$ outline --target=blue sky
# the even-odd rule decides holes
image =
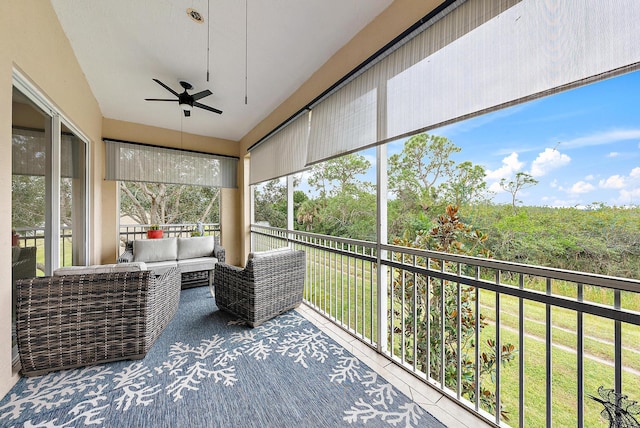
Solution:
[[[517,172],[527,172],[539,182],[536,186],[520,191],[516,197],[525,205],[560,207],[583,207],[596,203],[604,203],[611,206],[640,206],[640,92],[640,71],[638,71],[556,94],[430,131],[430,133],[447,137],[462,150],[453,157],[456,162],[470,161],[485,167],[487,187],[493,192],[493,203],[511,203],[511,195],[499,187],[500,178],[511,180]],[[401,151],[402,141],[388,144],[389,155]],[[360,152],[375,165],[375,148]],[[375,183],[375,167],[363,179]],[[303,175],[301,189],[309,191]]]
[[[545,206],[583,206],[597,202],[619,206],[640,205],[640,91],[640,72],[635,72],[543,98],[435,130],[431,133],[446,136],[463,150],[454,157],[459,162],[467,160],[483,166],[487,172],[487,183],[490,189],[496,192],[493,199],[495,203],[510,203],[510,194],[501,190],[498,184],[501,178],[511,179],[517,172],[527,172],[540,182],[536,186],[522,191],[517,195],[523,204]]]

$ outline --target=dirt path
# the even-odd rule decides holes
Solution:
[[[613,368],[615,367],[614,362],[608,359],[602,358],[588,353],[584,353],[584,358],[600,363]],[[568,346],[552,342],[552,347],[576,355],[578,350]],[[613,341],[604,340],[593,336],[585,335],[584,337],[606,345],[614,345]],[[640,370],[623,365],[622,370],[636,376],[640,376]],[[539,336],[529,333],[525,333],[526,337],[540,343],[546,343],[545,339]],[[501,328],[519,335],[518,329],[502,324]],[[552,328],[576,335],[577,333],[569,329],[556,326]],[[525,321],[543,325],[546,323],[525,317]],[[623,347],[623,348],[631,351],[638,352],[635,348],[627,347]],[[495,322],[492,320],[488,320],[488,324],[495,326]],[[480,305],[488,309],[494,309],[489,306]]]

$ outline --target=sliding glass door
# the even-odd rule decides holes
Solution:
[[[12,264],[13,297],[12,329],[15,329],[15,280],[37,276],[50,275],[58,267],[72,265],[84,265],[87,260],[87,142],[71,124],[40,96],[22,81],[14,79],[12,102]],[[17,359],[17,349],[13,333],[13,357]]]

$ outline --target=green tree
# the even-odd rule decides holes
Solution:
[[[506,343],[500,345],[500,355],[496,356],[496,344],[490,339],[483,345],[475,343],[475,329],[482,330],[488,323],[483,314],[474,314],[475,298],[475,287],[460,286],[460,301],[458,305],[458,283],[415,274],[407,270],[395,269],[393,279],[393,316],[396,321],[394,333],[401,332],[410,343],[415,335],[417,353],[414,354],[413,346],[405,346],[405,360],[414,363],[421,370],[455,391],[457,384],[457,359],[461,359],[460,387],[464,397],[474,402],[476,382],[480,381],[480,402],[483,409],[492,412],[496,411],[496,394],[487,387],[487,380],[493,378],[497,363],[505,364],[514,359],[516,350],[512,344]],[[396,238],[394,244],[404,246],[487,258],[491,254],[485,246],[487,235],[462,222],[458,214],[458,207],[448,205],[444,213],[435,220],[435,226],[428,232],[421,231],[414,241]],[[417,257],[412,263],[423,266],[429,263],[431,268],[438,271],[449,271],[456,267],[437,259]],[[482,346],[479,363],[480,379],[476,379],[474,357],[476,346]],[[508,420],[508,411],[500,409],[503,420]],[[460,348],[458,348],[458,317],[460,317]],[[403,257],[414,257],[397,255],[395,261],[401,262]],[[417,317],[414,321],[414,297]],[[426,367],[426,361],[430,361],[430,366]],[[416,330],[412,330],[415,322]],[[444,336],[441,328],[443,324]]]
[[[359,239],[375,239],[375,225],[376,197],[373,184],[358,178],[367,173],[371,167],[371,163],[363,156],[359,154],[350,154],[313,166],[308,181],[310,185],[318,194],[317,198],[305,202],[300,208],[297,215],[297,220],[307,230],[316,233]]]
[[[405,144],[401,153],[390,156],[389,161],[389,188],[410,212],[415,213],[416,207],[426,211],[434,204],[436,197],[436,184],[447,179],[453,175],[455,163],[450,157],[455,153],[460,152],[460,148],[456,146],[447,138],[423,133],[411,137]]]
[[[287,187],[286,182],[282,182],[278,178],[267,182],[262,185],[255,188],[254,195],[254,214],[256,222],[265,222],[273,227],[283,228],[287,228]]]
[[[166,224],[195,223],[199,221],[206,223],[214,223],[219,221],[219,188],[158,183],[120,182],[120,193],[121,215],[130,217],[140,224]]]
[[[42,176],[20,175],[12,175],[12,227],[17,228],[24,227],[31,228],[45,225],[45,209],[46,205],[45,198],[45,178]]]
[[[482,166],[476,165],[469,161],[466,161],[459,164],[454,167],[448,180],[441,186],[444,192],[443,197],[448,203],[457,206],[464,206],[472,203],[486,201],[489,196],[485,180],[486,172]]]
[[[538,184],[538,181],[534,178],[530,174],[522,172],[518,172],[512,180],[507,180],[506,178],[502,178],[499,183],[501,188],[510,193],[512,197],[512,207],[515,213],[516,211],[516,203],[519,202],[516,198],[517,193],[522,190],[529,188]]]
[[[484,180],[485,169],[468,161],[457,164],[451,157],[462,150],[445,137],[426,134],[418,134],[407,140],[401,152],[389,157],[389,189],[392,195],[388,204],[389,216],[389,236],[404,236],[410,239],[414,238],[418,230],[431,228],[431,219],[430,210],[438,212],[449,204],[460,206],[474,202],[485,201],[488,195]]]
[[[325,199],[330,196],[342,193],[355,192],[364,188],[366,190],[371,191],[372,187],[371,183],[367,183],[358,179],[358,176],[365,174],[371,167],[371,163],[363,156],[359,154],[349,154],[313,166],[308,180],[309,184],[319,192],[320,199]]]

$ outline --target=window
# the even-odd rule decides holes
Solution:
[[[14,282],[19,279],[52,274],[53,270],[61,266],[85,264],[88,258],[87,207],[87,140],[64,118],[53,108],[52,104],[30,86],[22,76],[14,71],[14,85],[12,98],[12,277]],[[17,350],[14,333],[13,338],[13,358],[17,360]],[[15,292],[12,319],[12,328],[15,329]]]

